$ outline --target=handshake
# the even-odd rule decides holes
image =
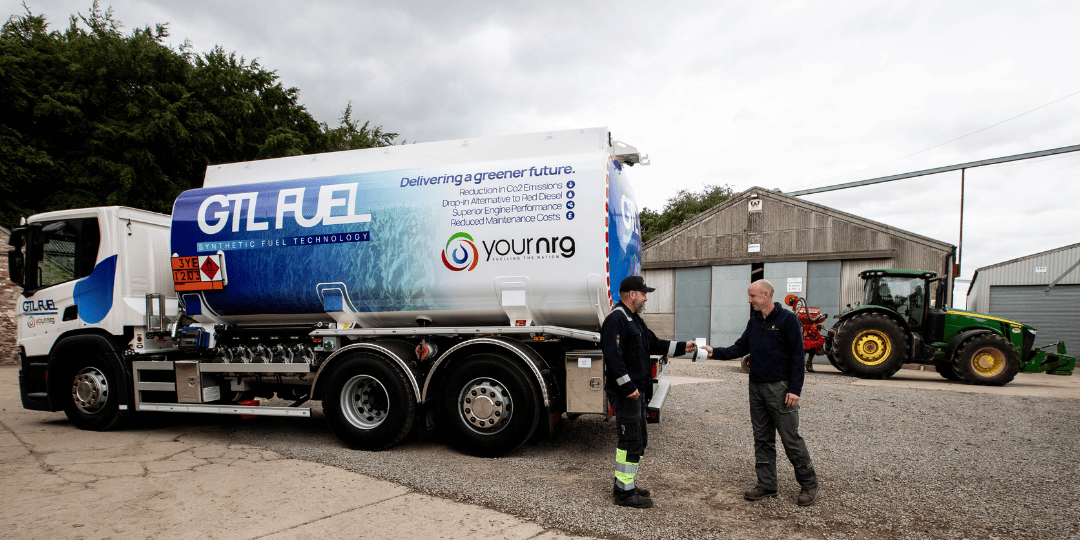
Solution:
[[[685,353],[689,354],[697,352],[692,355],[695,362],[706,359],[712,355],[713,348],[705,344],[705,338],[699,338],[694,341],[686,341]]]

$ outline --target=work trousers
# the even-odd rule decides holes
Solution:
[[[804,440],[798,433],[799,421],[798,410],[799,406],[785,407],[787,384],[782,382],[749,383],[749,400],[755,447],[756,470],[759,487],[769,491],[778,490],[776,460],[776,435],[778,431],[788,459],[793,465],[796,478],[801,487],[808,490],[817,487],[818,481]]]
[[[635,489],[634,478],[648,442],[645,407],[647,402],[642,395],[636,400],[608,392],[608,398],[615,413],[617,434],[616,457],[616,490],[629,493]]]

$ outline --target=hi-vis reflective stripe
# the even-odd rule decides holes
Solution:
[[[621,386],[631,381],[631,379],[629,375],[625,375],[621,377],[619,377],[616,381],[617,386]]]
[[[667,353],[667,356],[674,356],[675,354],[677,342],[673,341],[671,341],[669,347],[669,349]]]
[[[620,449],[616,449],[616,456],[615,487],[620,490],[627,491],[635,490],[634,477],[637,470],[638,464],[632,464],[626,461],[627,454],[626,450]],[[626,470],[632,466],[632,470]]]

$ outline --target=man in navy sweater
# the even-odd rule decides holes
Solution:
[[[798,434],[798,407],[804,379],[802,360],[804,353],[801,328],[796,315],[784,309],[772,299],[774,289],[771,283],[763,279],[753,282],[748,289],[749,302],[754,311],[742,336],[731,347],[714,349],[706,346],[710,357],[720,359],[735,359],[749,354],[749,403],[755,443],[757,486],[745,492],[744,498],[753,501],[777,495],[776,451],[775,438],[778,431],[801,488],[796,502],[801,506],[809,506],[815,502],[818,492],[818,481],[804,439]]]

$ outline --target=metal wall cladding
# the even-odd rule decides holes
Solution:
[[[643,314],[674,314],[675,274],[674,269],[658,269],[656,270],[646,270],[641,273],[648,286],[657,289],[653,292],[648,294],[648,300],[643,310]]]
[[[849,305],[853,307],[863,301],[864,282],[859,275],[862,271],[877,268],[893,268],[893,261],[889,259],[863,259],[861,260],[849,260],[843,261],[841,267],[840,298],[839,307],[841,312],[846,310]]]
[[[643,248],[643,270],[658,284],[674,269],[697,267],[713,267],[714,277],[718,271],[730,280],[741,280],[743,272],[748,284],[753,264],[764,264],[767,268],[778,263],[811,262],[830,265],[840,272],[839,284],[831,284],[832,291],[814,299],[837,312],[862,301],[863,281],[858,274],[869,268],[905,268],[934,271],[941,275],[947,273],[950,255],[956,249],[951,244],[905,231],[808,201],[760,188],[751,188],[649,241]],[[657,290],[645,311],[659,314],[674,313],[676,324],[699,306],[686,306],[672,293]],[[723,321],[712,320],[711,339],[727,338],[730,331]],[[722,310],[714,293],[712,300],[712,318],[716,318]],[[738,312],[741,325],[746,321],[740,307]],[[745,295],[745,285],[737,286],[739,295]],[[717,282],[714,286],[727,287]]]
[[[1080,284],[1057,284],[1047,295],[1043,285],[994,285],[990,287],[988,314],[1031,325],[1037,330],[1035,346],[1044,347],[1063,340],[1069,352],[1075,356],[1077,350],[1080,350],[1080,326],[1077,322],[1080,318]]]
[[[977,276],[967,295],[967,309],[975,311],[990,312],[990,291],[993,286],[1047,285],[1061,278],[1057,285],[1071,285],[1080,284],[1080,267],[1074,268],[1065,275],[1066,271],[1080,260],[1080,243],[1024,257],[977,269]]]
[[[955,248],[950,244],[911,233],[811,202],[760,188],[750,188],[685,223],[650,240],[643,248],[643,266],[648,269],[804,260],[835,260],[881,258],[894,258],[893,267],[931,270],[943,274],[946,269],[946,256]],[[761,211],[749,211],[749,201],[759,198]]]

